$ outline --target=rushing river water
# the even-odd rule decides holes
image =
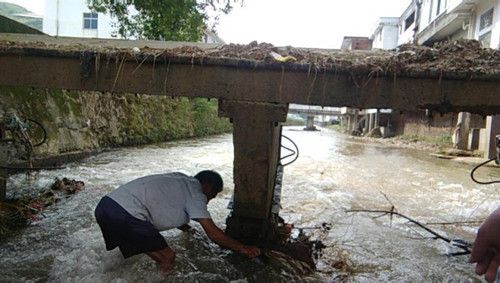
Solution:
[[[87,189],[72,197],[64,200],[44,212],[44,217],[0,246],[0,281],[48,280],[55,281],[117,282],[154,281],[244,281],[256,282],[301,280],[322,281],[479,281],[466,256],[448,257],[446,253],[455,251],[445,243],[430,239],[416,239],[428,235],[399,219],[375,218],[366,214],[346,214],[344,210],[354,208],[387,209],[391,206],[380,192],[384,193],[401,213],[423,222],[444,222],[482,219],[500,205],[498,185],[482,186],[474,184],[469,177],[471,166],[434,158],[423,152],[412,150],[392,149],[356,141],[332,131],[304,132],[292,127],[284,129],[284,134],[293,139],[300,147],[300,159],[285,169],[281,216],[298,227],[314,227],[324,222],[333,224],[328,235],[318,231],[312,232],[328,245],[318,263],[318,273],[302,275],[281,265],[264,265],[256,260],[248,260],[223,250],[206,240],[205,236],[194,236],[171,230],[164,233],[170,246],[177,251],[176,267],[172,275],[166,276],[158,272],[154,262],[144,255],[123,260],[118,250],[107,252],[98,226],[93,217],[93,210],[101,197],[121,184],[140,176],[170,171],[179,171],[192,174],[204,169],[219,170],[225,181],[225,189],[221,196],[209,203],[209,209],[216,223],[223,226],[227,211],[226,207],[232,192],[232,164],[233,152],[231,135],[175,142],[136,148],[127,148],[104,153],[78,163],[74,163],[62,170],[41,172],[32,187],[41,188],[50,184],[55,177],[66,177],[85,181]],[[431,226],[437,231],[451,237],[456,236],[469,241],[474,239],[475,228]],[[24,175],[12,176],[8,185],[13,193],[28,187]],[[481,174],[484,179],[500,175],[498,169],[485,168]]]

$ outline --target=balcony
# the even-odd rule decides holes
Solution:
[[[453,0],[449,2],[445,11],[431,22],[430,24],[420,31],[417,37],[417,44],[430,44],[437,41],[443,40],[452,35],[462,30],[465,25],[469,23],[472,14],[472,10],[479,0]]]

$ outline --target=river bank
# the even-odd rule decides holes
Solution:
[[[107,93],[38,89],[23,87],[0,87],[0,118],[6,118],[13,112],[23,119],[32,119],[42,124],[47,133],[47,141],[35,149],[35,157],[46,159],[70,155],[76,156],[80,153],[98,152],[103,149],[156,143],[187,138],[200,137],[228,132],[232,129],[228,119],[217,117],[217,100],[177,98],[131,94],[120,95]],[[0,158],[8,163],[14,162],[19,153],[5,144],[1,144]]]
[[[378,146],[389,148],[407,149],[420,151],[436,158],[458,162],[471,165],[476,165],[487,160],[483,157],[483,153],[479,151],[470,151],[454,149],[451,143],[451,137],[424,137],[415,135],[407,136],[397,136],[389,138],[366,137],[352,136],[342,131],[341,127],[335,126],[326,128],[329,130],[333,130],[343,135],[348,139],[362,143],[369,143]],[[499,167],[494,162],[485,165],[489,167]]]

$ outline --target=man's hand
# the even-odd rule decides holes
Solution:
[[[254,258],[260,255],[261,254],[261,250],[259,248],[252,246],[243,246],[238,252],[244,255],[249,258]]]
[[[476,268],[476,273],[479,275],[485,275],[485,279],[489,282],[493,282],[496,277],[497,271],[500,265],[500,208],[499,208],[489,216],[480,227],[475,241],[473,247],[470,259],[470,262],[477,263]]]
[[[193,230],[191,226],[188,224],[184,224],[176,228],[184,232],[194,232],[191,230]]]
[[[197,219],[203,228],[210,239],[214,242],[223,247],[228,248],[232,250],[242,254],[250,258],[253,258],[260,255],[260,249],[251,246],[247,246],[235,240],[224,234],[224,232],[216,226],[212,219],[206,218],[208,219]]]

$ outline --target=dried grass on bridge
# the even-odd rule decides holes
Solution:
[[[239,58],[273,63],[274,59],[269,53],[276,52],[283,56],[291,56],[296,58],[296,63],[303,64],[310,64],[318,68],[343,71],[351,71],[357,73],[376,71],[384,73],[399,73],[403,71],[420,70],[441,70],[449,72],[466,72],[492,74],[500,72],[500,51],[487,48],[482,48],[480,42],[473,40],[460,40],[439,44],[434,48],[423,46],[403,45],[396,51],[386,51],[380,50],[368,51],[347,51],[291,48],[277,48],[270,44],[253,42],[247,45],[225,45],[218,48],[206,50],[195,47],[181,47],[166,52],[170,55],[179,55],[199,57]]]
[[[437,45],[433,48],[424,46],[404,45],[394,51],[375,50],[371,51],[349,51],[318,49],[307,49],[288,47],[276,47],[270,44],[253,42],[247,45],[230,44],[215,47],[207,45],[188,43],[185,46],[167,49],[151,48],[144,46],[139,50],[131,48],[123,48],[123,44],[118,41],[105,41],[101,46],[76,44],[56,45],[50,41],[45,42],[13,41],[5,40],[0,42],[0,52],[10,52],[14,49],[21,53],[28,54],[35,51],[39,55],[56,51],[57,55],[77,54],[84,52],[95,52],[101,56],[131,60],[163,62],[173,60],[173,62],[200,65],[206,64],[234,66],[252,68],[281,68],[284,64],[288,70],[315,72],[320,71],[347,73],[352,75],[420,77],[471,79],[491,79],[498,81],[500,77],[500,51],[481,47],[479,41],[469,40],[461,40],[442,43]],[[286,63],[279,63],[272,57],[271,52],[277,53],[283,56],[290,56],[296,59]]]

